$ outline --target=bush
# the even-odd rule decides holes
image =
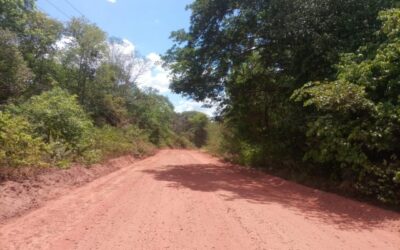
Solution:
[[[76,97],[59,88],[54,88],[52,91],[45,92],[38,96],[33,97],[17,109],[22,114],[27,117],[27,118],[32,125],[36,133],[41,136],[46,143],[53,144],[57,147],[61,144],[65,148],[65,152],[69,151],[72,153],[79,154],[83,152],[86,148],[90,147],[89,137],[93,129],[93,126],[91,121],[83,109],[79,104]]]
[[[38,164],[43,157],[43,152],[46,152],[47,162],[62,168],[67,167],[71,161],[78,161],[88,164],[96,163],[106,158],[129,154],[140,157],[150,154],[154,151],[155,146],[149,142],[149,134],[133,125],[123,128],[107,126],[100,128],[95,128],[88,116],[78,102],[76,97],[59,88],[54,89],[32,98],[19,106],[8,106],[8,110],[14,114],[15,118],[8,114],[2,114],[2,134],[0,139],[2,143],[0,154],[0,163],[14,166]]]
[[[359,191],[387,203],[400,204],[400,185],[396,182],[398,173],[400,169],[400,142],[399,138],[400,128],[399,78],[400,74],[398,64],[400,57],[399,51],[400,45],[400,9],[393,9],[380,13],[380,20],[384,23],[379,33],[382,38],[382,42],[372,46],[368,45],[359,49],[359,54],[344,54],[338,66],[338,75],[336,80],[321,82],[312,82],[305,85],[294,93],[293,98],[297,101],[303,102],[304,106],[314,109],[316,113],[309,123],[307,132],[309,148],[305,156],[306,161],[333,167],[341,179],[352,182]]]
[[[96,128],[93,137],[94,142],[94,146],[93,150],[95,150],[100,153],[102,159],[106,158],[120,156],[126,154],[131,154],[137,157],[141,157],[149,154],[156,149],[154,145],[148,142],[147,135],[141,130],[134,126],[130,126],[122,129],[109,126],[105,126],[101,128]]]
[[[18,99],[25,92],[29,85],[29,83],[32,79],[33,75],[31,71],[24,60],[23,56],[20,52],[17,45],[17,35],[7,30],[0,29],[0,99],[0,104],[4,104],[15,99]],[[4,4],[3,0],[1,4]],[[0,14],[3,18],[3,15]]]
[[[25,118],[18,116],[14,116],[8,113],[0,112],[0,166],[18,167],[27,166],[39,166],[44,164],[44,159],[46,152],[46,147],[41,138],[37,137],[33,134],[33,130]]]
[[[174,134],[171,145],[172,148],[176,148],[191,149],[195,147],[193,143],[183,135],[178,135]]]

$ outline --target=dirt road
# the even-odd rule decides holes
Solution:
[[[82,187],[72,190],[69,194],[49,202],[44,206],[21,217],[11,220],[0,228],[0,249],[257,249],[400,249],[400,214],[384,210],[288,182],[278,178],[235,167],[228,166],[205,154],[193,151],[175,150],[165,150],[150,158],[137,162],[130,166],[100,178]]]

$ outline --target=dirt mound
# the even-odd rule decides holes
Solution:
[[[34,177],[18,181],[3,181],[0,185],[0,224],[13,217],[18,216],[34,208],[40,207],[44,202],[55,198],[67,193],[71,189],[85,184],[95,179],[132,164],[136,160],[131,156],[125,156],[109,160],[102,164],[96,164],[90,167],[86,167],[81,165],[75,164],[71,168],[63,170],[52,168],[46,170]]]

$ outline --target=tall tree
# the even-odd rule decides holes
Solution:
[[[30,89],[30,95],[39,94],[44,91],[51,89],[56,83],[55,77],[57,68],[55,58],[57,51],[56,43],[60,40],[64,28],[62,24],[59,22],[38,11],[33,11],[29,13],[26,22],[26,31],[19,35],[20,49],[29,66],[35,75],[34,82]]]
[[[298,105],[293,103],[289,99],[293,91],[309,81],[314,80],[332,79],[335,75],[335,66],[341,53],[355,51],[360,45],[370,43],[375,39],[374,32],[380,27],[376,17],[377,13],[391,4],[389,0],[254,0],[247,1],[231,0],[198,0],[189,6],[192,12],[191,25],[188,31],[181,30],[171,33],[175,44],[168,52],[164,58],[172,70],[172,81],[171,88],[175,92],[187,95],[197,100],[213,99],[222,103],[226,116],[237,131],[236,135],[254,145],[259,145],[266,154],[282,153],[281,156],[295,156],[301,159],[305,146],[304,141],[308,112]]]
[[[69,69],[71,78],[69,78],[68,86],[67,87],[79,95],[79,99],[82,104],[86,103],[88,83],[94,76],[97,68],[101,65],[101,61],[105,55],[107,50],[106,35],[104,32],[95,25],[90,23],[86,20],[81,18],[73,18],[67,25],[65,37],[63,40],[65,48],[66,48],[63,60],[64,65]]]
[[[33,74],[26,64],[21,53],[20,52],[18,46],[18,41],[17,36],[13,33],[9,31],[0,29],[0,105],[5,104],[11,100],[14,100],[24,95],[27,89],[32,82],[33,78]]]
[[[399,139],[400,131],[400,102],[399,98],[400,88],[400,8],[380,13],[380,19],[384,22],[379,34],[383,39],[376,44],[361,47],[356,54],[352,53],[343,55],[342,59],[339,65],[339,74],[334,81],[320,81],[308,83],[295,93],[293,97],[299,101],[303,101],[305,106],[315,108],[317,112],[308,125],[308,142],[310,146],[305,157],[315,162],[322,163],[335,167],[341,178],[345,175],[353,183],[357,183],[357,187],[367,194],[371,194],[384,201],[400,202],[400,168],[400,143]]]
[[[21,34],[26,30],[26,23],[30,12],[34,10],[35,6],[35,0],[0,0],[0,27],[4,29],[8,29],[16,33]]]
[[[188,111],[177,115],[173,122],[173,127],[176,132],[181,135],[189,139],[195,146],[200,148],[206,144],[208,137],[207,127],[209,123],[209,118],[203,113],[195,111]]]

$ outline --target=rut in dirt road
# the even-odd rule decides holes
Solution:
[[[7,249],[388,249],[400,249],[400,214],[384,210],[334,195],[304,187],[281,179],[238,167],[229,166],[203,153],[183,150],[164,150],[154,156],[138,162],[94,181],[48,203],[44,206],[19,218],[15,218],[0,228],[0,249]]]

